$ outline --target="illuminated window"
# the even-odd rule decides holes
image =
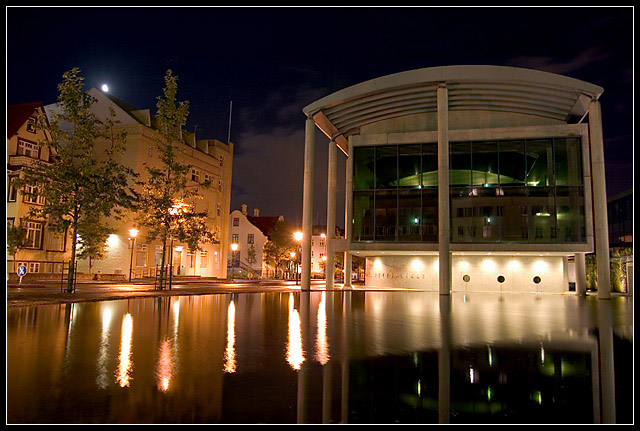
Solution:
[[[142,267],[146,267],[147,266],[148,254],[148,248],[147,244],[140,244],[137,246],[136,261],[136,266]]]

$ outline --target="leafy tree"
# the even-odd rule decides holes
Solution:
[[[131,172],[117,161],[117,156],[123,152],[126,136],[115,132],[114,111],[110,112],[110,117],[104,122],[92,112],[92,106],[97,100],[83,90],[84,84],[77,67],[63,74],[63,80],[58,86],[57,111],[47,119],[43,113],[38,116],[36,128],[47,131],[49,137],[38,144],[47,148],[52,156],[48,162],[39,160],[24,168],[25,175],[16,180],[16,186],[23,189],[22,194],[33,196],[38,195],[44,197],[44,206],[30,208],[30,217],[45,218],[51,231],[62,233],[70,232],[72,242],[67,285],[67,291],[72,292],[78,237],[90,237],[97,230],[94,225],[109,217],[120,219],[124,210],[132,206],[133,196],[129,184]],[[108,142],[103,156],[98,156],[97,142]]]
[[[250,245],[247,251],[247,262],[250,264],[256,263],[256,251],[254,245],[255,244],[250,244]]]
[[[99,223],[100,221],[92,220],[88,219],[81,222],[80,230],[84,233],[78,238],[78,245],[77,258],[81,260],[88,259],[89,261],[89,273],[92,274],[92,262],[96,260],[101,260],[105,258],[107,253],[106,242],[108,235],[112,233],[114,230]]]
[[[164,77],[165,85],[162,96],[158,97],[157,108],[157,128],[160,135],[157,145],[160,162],[159,166],[146,166],[147,179],[136,182],[140,187],[138,206],[138,221],[141,226],[146,228],[148,239],[153,240],[157,238],[161,240],[163,248],[159,287],[164,285],[167,244],[172,237],[187,245],[191,252],[201,249],[200,244],[210,242],[217,243],[217,240],[206,224],[208,211],[196,211],[196,201],[203,198],[199,193],[199,187],[209,187],[207,183],[193,187],[187,186],[188,176],[191,166],[181,163],[179,143],[181,142],[182,128],[186,123],[189,107],[189,101],[176,102],[177,86],[177,79],[169,69]]]
[[[264,247],[263,252],[265,262],[277,270],[286,271],[286,265],[291,261],[291,252],[296,252],[296,260],[300,261],[300,254],[297,243],[294,239],[292,226],[288,222],[281,220],[276,223],[274,227],[270,231],[268,235],[269,238]]]
[[[16,271],[16,254],[18,250],[24,247],[26,240],[26,230],[23,226],[19,225],[12,225],[7,227],[7,253],[13,257],[13,270]]]

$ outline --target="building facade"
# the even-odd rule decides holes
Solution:
[[[49,162],[50,156],[48,148],[41,148],[37,143],[49,138],[48,133],[35,128],[37,114],[44,114],[44,105],[40,102],[11,105],[7,106],[7,205],[6,209],[7,223],[7,229],[16,226],[22,226],[25,230],[26,237],[24,242],[14,255],[7,255],[7,274],[15,274],[17,266],[24,265],[27,269],[27,276],[50,274],[60,274],[62,269],[62,262],[69,259],[70,253],[67,234],[54,232],[47,227],[46,221],[33,218],[29,213],[31,208],[43,205],[41,198],[21,193],[13,184],[13,180],[23,174],[22,169],[34,160]]]
[[[345,253],[345,261],[353,255],[366,257],[366,286],[415,288],[448,294],[452,291],[565,292],[569,289],[568,256],[576,256],[578,272],[584,272],[584,255],[595,250],[602,262],[598,280],[608,280],[608,242],[603,150],[599,98],[604,90],[598,86],[555,74],[519,68],[494,66],[446,66],[408,71],[363,82],[316,101],[303,109],[307,118],[305,144],[305,177],[303,207],[303,232],[311,233],[309,199],[313,178],[314,127],[318,127],[329,139],[327,225],[335,225],[335,167],[338,148],[346,155],[346,239],[328,238],[330,250]],[[598,294],[608,298],[609,291],[604,281]],[[583,277],[578,277],[578,293],[584,294]],[[303,290],[305,286],[305,263],[310,257],[303,255]]]
[[[268,235],[269,231],[279,219],[278,217],[261,217],[257,208],[253,210],[253,216],[247,215],[247,205],[242,203],[241,210],[232,211],[230,217],[229,243],[231,248],[237,246],[237,250],[232,250],[229,265],[229,271],[238,271],[238,276],[242,270],[247,276],[256,277],[265,277],[272,276],[272,270],[264,259],[263,249],[268,240]]]
[[[199,193],[203,198],[196,203],[196,211],[207,210],[209,215],[207,223],[217,240],[215,244],[201,244],[202,250],[191,253],[186,245],[174,242],[172,251],[167,245],[166,265],[172,257],[173,274],[221,278],[226,278],[229,224],[227,215],[229,211],[233,155],[233,143],[224,143],[217,140],[197,139],[195,134],[182,131],[182,142],[175,143],[180,151],[179,162],[192,167],[187,187],[198,187]],[[121,220],[110,219],[106,221],[114,230],[107,240],[107,253],[104,259],[90,262],[86,260],[78,261],[78,272],[122,275],[126,278],[154,277],[162,261],[162,245],[160,241],[148,239],[145,230],[137,225],[135,212],[127,212]],[[155,127],[155,119],[148,109],[140,110],[93,87],[87,92],[97,100],[92,106],[93,113],[100,119],[107,119],[111,108],[115,112],[116,132],[126,131],[125,151],[119,162],[141,176],[144,181],[147,167],[160,167],[160,160],[156,145],[161,138]],[[107,142],[97,141],[95,145],[95,151],[99,156]],[[57,106],[53,104],[44,107],[49,116],[57,110]],[[138,229],[137,236],[131,238],[130,229]],[[202,187],[207,180],[212,187]]]

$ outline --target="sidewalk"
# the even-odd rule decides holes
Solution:
[[[180,280],[173,283],[171,290],[156,290],[154,283],[142,280],[133,280],[132,283],[107,281],[77,282],[75,293],[67,293],[65,289],[61,290],[61,283],[57,281],[34,281],[20,285],[16,283],[10,283],[6,285],[6,292],[7,308],[76,302],[96,301],[166,296],[238,293],[255,293],[299,290],[300,286],[293,281],[279,280]],[[325,285],[324,280],[312,280],[312,289],[323,290]]]

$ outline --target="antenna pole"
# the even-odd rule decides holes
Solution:
[[[227,142],[229,145],[230,141],[230,135],[231,125],[232,107],[232,101],[230,101],[229,121],[228,130],[228,137]]]

